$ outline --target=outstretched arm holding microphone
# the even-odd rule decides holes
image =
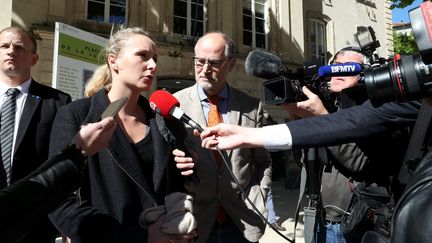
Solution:
[[[282,150],[291,148],[291,140],[289,128],[284,124],[274,125],[258,128],[242,127],[237,125],[227,124],[219,124],[215,126],[206,128],[201,134],[196,130],[194,131],[195,135],[200,135],[202,139],[202,147],[216,150],[216,146],[222,150],[232,149],[244,147],[246,148],[263,147],[274,150]]]
[[[70,145],[66,147],[63,151],[49,159],[31,174],[8,187],[0,190],[0,216],[0,237],[3,242],[15,242],[22,238],[35,226],[46,217],[46,215],[75,190],[80,186],[83,178],[83,172],[86,167],[86,157],[95,153],[103,149],[107,146],[110,139],[116,126],[113,117],[108,117],[99,122],[93,123],[83,126],[73,139]]]
[[[299,120],[288,122],[284,124],[274,125],[261,128],[246,128],[234,125],[222,124],[213,127],[207,128],[201,133],[202,143],[202,147],[214,149],[217,144],[220,149],[230,149],[242,147],[263,147],[274,150],[283,149],[289,149],[293,147],[304,147],[327,146],[350,142],[387,131],[396,130],[409,124],[414,124],[421,104],[419,101],[399,102],[388,102],[376,108],[368,101],[363,104],[339,111],[331,114],[306,118]]]

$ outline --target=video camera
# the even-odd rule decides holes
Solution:
[[[369,27],[356,33],[356,38],[362,50],[368,57],[371,63],[369,67],[362,67],[356,68],[356,72],[349,72],[346,70],[349,64],[342,64],[342,68],[335,68],[336,65],[330,65],[327,67],[319,67],[319,76],[348,76],[360,74],[369,98],[374,107],[390,101],[402,101],[418,99],[432,95],[432,2],[423,2],[420,6],[409,11],[412,28],[419,51],[418,55],[401,55],[397,54],[387,60],[380,58],[374,53],[379,44],[375,39],[374,31]]]
[[[319,60],[314,60],[305,62],[303,68],[299,68],[294,71],[286,68],[282,63],[281,59],[274,54],[260,50],[253,50],[247,56],[245,64],[246,72],[250,75],[257,77],[267,79],[263,83],[263,98],[265,103],[268,104],[278,105],[284,103],[296,102],[306,100],[307,97],[303,94],[302,89],[303,86],[307,86],[310,90],[318,95],[327,109],[331,110],[334,105],[333,97],[328,89],[327,84],[318,74]]]
[[[432,93],[432,6],[432,2],[423,2],[420,6],[409,11],[410,20],[413,32],[419,52],[419,55],[395,55],[387,64],[377,68],[371,68],[364,71],[364,79],[366,88],[371,101],[375,106],[385,102],[395,100],[402,101],[422,98],[428,96]]]

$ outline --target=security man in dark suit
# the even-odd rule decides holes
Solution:
[[[32,34],[20,27],[9,27],[0,31],[0,103],[1,111],[0,148],[2,161],[0,168],[0,187],[5,187],[26,176],[42,164],[48,157],[49,140],[52,124],[58,108],[70,102],[71,98],[68,94],[40,84],[31,78],[31,67],[37,63],[38,58],[36,41]],[[56,231],[47,218],[46,223],[42,225],[21,242],[54,242]]]

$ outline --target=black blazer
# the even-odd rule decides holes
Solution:
[[[42,164],[38,169],[27,176],[5,188],[0,191],[0,230],[1,242],[17,242],[31,230],[45,219],[46,221],[48,213],[67,198],[69,194],[78,188],[81,184],[84,165],[83,157],[80,152],[74,149],[70,149],[52,157]]]
[[[432,153],[429,151],[425,156],[418,166],[410,180],[403,195],[395,207],[391,225],[391,243],[401,243],[410,242],[423,243],[430,242],[431,240],[432,225],[429,223],[432,216],[431,204],[432,180]]]
[[[144,109],[149,120],[150,130],[153,141],[154,151],[154,168],[152,178],[145,178],[144,171],[140,164],[140,160],[134,146],[128,140],[120,126],[117,127],[109,144],[108,148],[89,158],[87,175],[81,188],[81,204],[77,201],[75,196],[70,197],[64,204],[50,214],[50,218],[56,227],[75,242],[147,242],[147,232],[139,227],[138,220],[140,213],[145,209],[163,203],[164,196],[169,192],[184,191],[183,180],[179,172],[175,167],[175,163],[172,156],[172,148],[163,138],[156,124],[154,115],[149,106],[148,100],[141,96],[138,104]],[[100,90],[92,97],[75,101],[59,110],[53,128],[58,133],[52,133],[50,144],[50,154],[55,154],[65,145],[69,142],[82,124],[99,121],[102,113],[109,104],[104,90]],[[153,188],[149,186],[148,180],[152,180]]]
[[[11,183],[15,182],[36,170],[48,157],[49,142],[52,125],[58,108],[70,102],[71,98],[68,94],[44,85],[32,80],[23,110],[18,129],[14,152],[11,176]],[[26,237],[22,242],[52,242],[57,234],[54,227],[50,224],[48,219]]]
[[[11,178],[12,183],[24,177],[32,172],[48,159],[49,140],[52,126],[56,114],[59,107],[71,102],[71,98],[68,94],[44,85],[32,80],[19,124],[14,153]]]
[[[293,121],[286,123],[292,135],[292,147],[312,147],[327,146],[362,140],[367,137],[390,131],[395,131],[408,126],[413,126],[416,120],[421,104],[419,101],[402,102],[390,102],[374,108],[368,99],[365,103],[327,115],[311,117]]]

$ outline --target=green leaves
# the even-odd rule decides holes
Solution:
[[[406,7],[410,5],[415,1],[413,0],[392,0],[390,1],[392,2],[391,9],[396,8],[402,8]]]
[[[418,49],[412,32],[408,34],[406,33],[396,33],[394,30],[393,35],[394,53],[397,54],[395,53],[406,55],[410,55],[418,53]]]

